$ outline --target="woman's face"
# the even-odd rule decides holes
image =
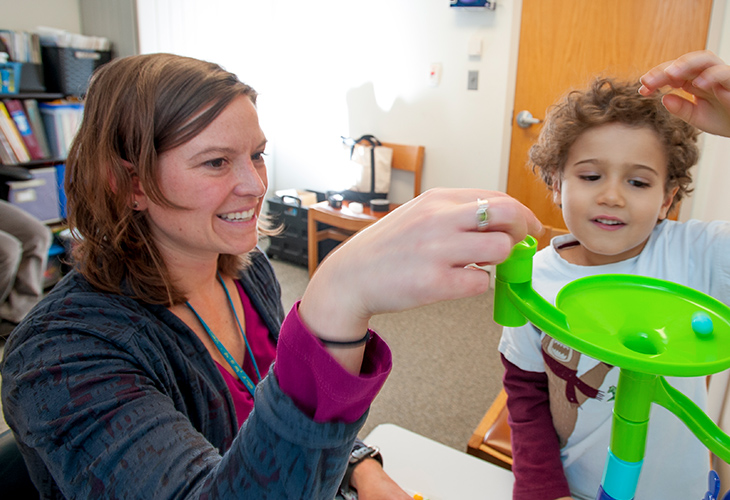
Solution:
[[[257,243],[257,224],[267,186],[267,174],[263,156],[266,143],[266,139],[259,125],[256,109],[248,96],[240,96],[233,100],[213,122],[189,142],[159,156],[159,182],[164,196],[183,209],[158,205],[142,194],[137,196],[139,208],[147,210],[153,237],[166,260],[180,259],[197,261],[217,258],[219,254],[243,254],[253,249]]]

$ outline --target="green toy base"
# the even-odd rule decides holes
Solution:
[[[713,298],[684,286],[658,279],[629,275],[599,275],[576,280],[565,286],[556,297],[556,307],[565,314],[571,338],[570,346],[581,352],[611,364],[639,372],[668,376],[701,376],[719,372],[730,367],[730,321],[730,308]]]

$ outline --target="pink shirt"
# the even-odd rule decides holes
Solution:
[[[276,346],[265,325],[238,281],[235,281],[242,304],[244,313],[244,321],[243,328],[262,377],[266,375],[276,356]],[[243,383],[236,375],[232,374],[223,366],[216,361],[219,370],[222,374],[231,394],[236,412],[239,428],[247,418],[253,407],[253,397]],[[247,351],[242,368],[256,385],[259,381],[250,357]]]
[[[298,315],[298,302],[294,306],[283,322],[277,347],[269,334],[268,330],[239,283],[236,281],[245,316],[244,331],[263,378],[275,359],[274,373],[283,392],[290,396],[299,409],[318,422],[335,421],[354,422],[364,414],[386,380],[392,367],[391,353],[386,343],[374,332],[366,347],[362,368],[359,376],[352,375],[330,356],[319,340],[307,330]],[[253,398],[240,380],[216,362],[232,395],[239,425],[243,424],[253,407]],[[242,367],[254,383],[259,383],[248,354]]]

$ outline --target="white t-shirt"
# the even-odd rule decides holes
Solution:
[[[552,418],[561,440],[561,458],[573,497],[577,499],[594,500],[601,481],[611,432],[613,403],[619,370],[575,351],[542,334],[531,324],[516,328],[504,328],[499,349],[506,359],[524,371],[548,373]],[[730,223],[718,221],[707,223],[693,220],[685,223],[664,221],[657,225],[642,253],[631,259],[603,266],[578,266],[565,261],[555,249],[576,239],[571,234],[555,237],[549,246],[536,254],[533,264],[533,288],[548,301],[554,304],[558,292],[568,283],[582,277],[613,273],[647,276],[670,281],[696,289],[730,305]],[[707,490],[707,474],[709,470],[709,452],[675,415],[654,403],[651,413],[645,456],[635,500],[688,500],[701,498]],[[667,381],[707,411],[706,377],[685,378],[668,377]]]

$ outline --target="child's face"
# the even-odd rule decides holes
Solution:
[[[578,138],[569,151],[561,185],[556,187],[555,201],[562,204],[562,212],[568,229],[581,244],[567,249],[560,254],[570,262],[581,265],[603,265],[628,259],[641,253],[658,219],[665,218],[676,190],[666,193],[667,161],[663,148],[656,133],[648,127],[632,128],[622,124],[612,123],[589,129]]]

